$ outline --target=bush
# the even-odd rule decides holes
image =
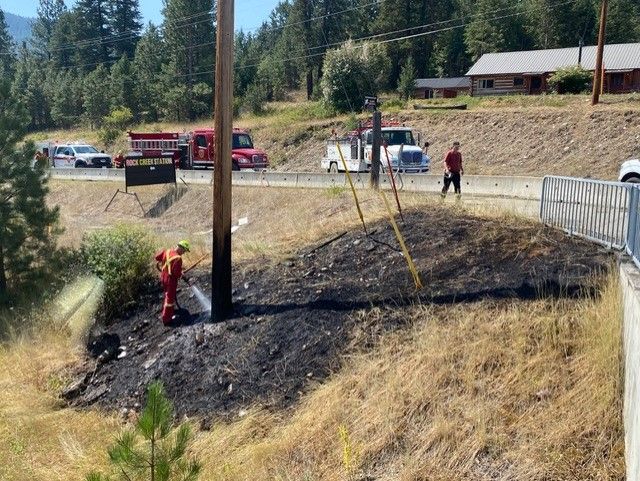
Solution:
[[[126,225],[120,225],[115,227],[93,232],[84,237],[81,249],[83,260],[92,272],[105,282],[105,294],[103,302],[104,315],[108,317],[122,313],[127,307],[133,304],[142,290],[152,278],[152,272],[151,268],[154,251],[154,245],[147,233],[142,228]]]
[[[374,95],[385,86],[390,68],[390,62],[384,45],[376,44],[358,44],[348,41],[338,49],[328,51],[325,58],[324,69],[324,75],[321,81],[322,92],[324,102],[339,112],[362,110],[365,95]]]
[[[260,83],[252,83],[246,90],[243,100],[243,109],[255,115],[259,115],[264,113],[264,108],[267,95],[265,88]]]
[[[100,140],[108,147],[112,145],[122,133],[130,126],[133,120],[133,113],[128,107],[121,107],[111,111],[109,115],[104,117],[102,122],[104,127],[100,130],[99,135]]]
[[[593,74],[577,64],[576,66],[568,67],[557,71],[550,77],[548,82],[551,89],[560,94],[578,94],[589,90],[589,86],[593,80]]]

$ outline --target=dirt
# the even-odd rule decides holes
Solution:
[[[640,111],[637,107],[592,109],[588,104],[563,107],[509,108],[461,111],[403,111],[394,117],[422,134],[422,139],[431,142],[430,153],[434,172],[439,173],[442,159],[453,140],[460,140],[465,161],[465,170],[468,174],[487,175],[564,175],[615,180],[622,162],[630,158],[640,156]],[[324,140],[329,138],[334,127],[341,132],[346,129],[328,121],[324,126],[316,125],[312,136],[282,148],[287,132],[282,133],[283,138],[276,141],[272,140],[264,148],[280,160],[273,168],[277,170],[296,171],[319,171],[321,158],[324,154]],[[260,137],[260,130],[255,130],[256,139],[268,141]]]
[[[338,369],[344,355],[372,344],[380,334],[400,327],[409,320],[398,314],[405,305],[417,303],[447,304],[466,301],[472,310],[474,301],[486,298],[530,299],[542,295],[581,295],[595,274],[605,272],[611,264],[611,255],[596,246],[533,223],[474,217],[453,208],[442,207],[407,213],[401,227],[425,287],[417,293],[391,226],[383,222],[369,226],[369,237],[359,230],[340,233],[305,249],[282,263],[266,266],[244,264],[234,270],[234,314],[228,322],[213,324],[205,322],[207,316],[185,288],[177,296],[185,311],[178,326],[164,328],[158,318],[162,293],[156,286],[143,296],[132,314],[95,329],[89,344],[87,362],[66,395],[71,405],[98,406],[130,412],[139,410],[146,385],[155,378],[163,380],[179,414],[195,415],[203,419],[204,427],[213,418],[237,416],[253,406],[279,410],[293,405],[303,393]],[[364,324],[358,312],[380,307],[382,314]],[[206,293],[211,288],[207,272],[196,273],[197,285]]]

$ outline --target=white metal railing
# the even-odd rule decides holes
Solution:
[[[540,210],[540,220],[545,224],[560,228],[572,235],[580,236],[614,249],[624,249],[627,245],[631,212],[633,206],[632,199],[637,188],[633,184],[554,176],[546,176],[543,182]]]
[[[639,269],[640,267],[640,185],[636,184],[631,192],[630,207],[628,230],[627,244],[626,248],[628,253],[632,258]]]

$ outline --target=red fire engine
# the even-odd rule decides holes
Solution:
[[[189,133],[166,132],[150,133],[129,132],[129,145],[130,151],[140,154],[144,157],[154,157],[163,153],[172,152],[177,168],[190,169],[199,167],[212,168],[215,162],[214,151],[215,133],[213,129],[199,129]],[[268,158],[265,152],[254,148],[252,139],[249,133],[245,130],[233,128],[232,158],[232,170],[248,169],[259,170],[268,168]],[[118,168],[124,164],[116,157],[115,162]]]

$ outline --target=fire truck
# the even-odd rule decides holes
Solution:
[[[387,170],[387,154],[393,171],[412,173],[425,173],[429,171],[431,160],[429,156],[423,153],[419,145],[421,140],[420,132],[414,135],[413,129],[395,121],[391,120],[382,122],[382,142],[380,158],[383,170]],[[371,121],[365,123],[361,123],[357,129],[341,137],[335,135],[326,142],[325,155],[321,161],[321,168],[329,172],[344,172],[344,167],[340,155],[341,151],[349,172],[367,172],[371,170],[373,142],[373,127]]]
[[[205,168],[213,168],[215,162],[214,153],[215,133],[213,129],[199,129],[188,133],[169,132],[151,133],[129,132],[129,148],[132,153],[146,157],[153,157],[171,152],[177,167],[182,169]],[[264,151],[254,148],[252,139],[248,131],[234,128],[233,132],[232,155],[232,170],[239,170],[244,169],[259,170],[266,169],[268,165],[268,157]],[[116,167],[123,167],[122,159],[116,159]]]

